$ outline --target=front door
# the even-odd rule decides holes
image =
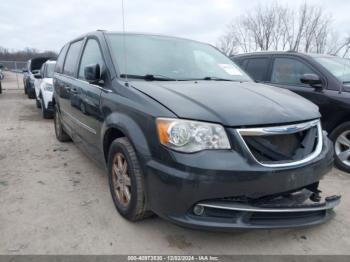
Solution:
[[[97,39],[91,38],[86,41],[86,43],[81,58],[78,70],[78,79],[76,84],[81,93],[79,95],[79,102],[74,106],[77,111],[79,121],[86,127],[81,130],[80,134],[87,145],[90,153],[96,155],[101,155],[101,144],[100,146],[101,129],[103,118],[100,106],[100,97],[107,77],[105,65],[101,50]],[[87,65],[96,65],[97,63],[100,67],[102,83],[89,83],[85,78],[84,70]]]
[[[314,88],[308,85],[302,83],[300,80],[303,74],[315,74],[319,76],[325,82],[326,82],[320,73],[302,60],[290,57],[275,57],[272,65],[271,76],[270,84],[277,86],[288,89],[302,96],[319,106],[319,110],[323,118],[322,120],[327,120],[330,114],[328,106],[330,102],[327,93],[327,89],[323,89]]]

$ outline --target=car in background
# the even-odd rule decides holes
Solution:
[[[46,62],[48,60],[52,58],[50,57],[38,57],[28,60],[26,69],[23,76],[24,89],[24,93],[29,97],[27,98],[34,99],[35,97],[35,82],[36,80],[34,76],[35,74],[39,74],[42,64]]]
[[[56,61],[52,60],[47,60],[42,66],[39,73],[34,75],[36,79],[35,83],[36,103],[37,107],[42,109],[41,110],[43,118],[52,118],[53,116],[52,95],[53,97],[53,77]]]
[[[155,35],[105,32],[96,31],[72,40],[63,47],[57,60],[54,77],[55,137],[62,142],[72,140],[94,160],[106,169],[109,179],[110,192],[116,208],[123,217],[131,221],[139,220],[155,213],[178,224],[196,228],[228,230],[236,228],[270,228],[314,225],[324,222],[332,217],[333,209],[340,201],[340,196],[334,196],[321,199],[317,188],[321,178],[331,170],[333,165],[333,145],[322,130],[317,106],[296,94],[274,87],[256,83],[228,58],[211,45],[181,38]]]
[[[335,152],[335,163],[337,167],[347,172],[350,172],[350,60],[341,58],[336,56],[317,54],[310,54],[294,52],[258,52],[239,55],[232,57],[233,61],[236,63],[257,82],[275,86],[290,90],[308,99],[318,105],[322,118],[322,124],[324,129],[328,132],[330,137],[334,144]]]
[[[0,64],[0,95],[2,92],[2,85],[1,81],[4,79],[4,75],[2,71],[3,65]]]

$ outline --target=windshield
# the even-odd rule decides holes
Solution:
[[[154,76],[160,78],[171,80],[193,80],[198,79],[215,80],[250,81],[252,80],[237,66],[228,58],[216,49],[209,45],[193,41],[169,37],[145,35],[133,35],[109,34],[108,36],[111,52],[117,62],[121,76],[126,74],[130,77],[143,76]]]
[[[350,85],[350,60],[338,57],[315,57],[314,59],[318,62],[328,70],[343,83],[349,85]]]
[[[53,78],[55,66],[55,63],[48,63],[47,66],[47,78]]]

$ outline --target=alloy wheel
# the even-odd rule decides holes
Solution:
[[[131,181],[130,177],[128,173],[128,164],[123,154],[121,153],[117,153],[114,158],[113,163],[112,175],[114,190],[116,194],[117,198],[119,202],[122,206],[126,207],[129,205],[131,198]]]
[[[335,143],[335,151],[336,155],[341,162],[345,165],[350,167],[350,130],[347,130],[339,135],[336,140]]]

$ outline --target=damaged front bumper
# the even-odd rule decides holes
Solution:
[[[327,221],[334,215],[333,208],[339,204],[341,197],[336,195],[327,197],[322,200],[317,191],[316,193],[305,188],[299,191],[285,195],[259,199],[252,201],[241,199],[223,199],[203,201],[196,204],[191,211],[184,216],[180,217],[172,217],[172,220],[189,227],[221,230],[225,230],[238,228],[242,229],[247,228],[252,229],[285,228],[316,225]]]

